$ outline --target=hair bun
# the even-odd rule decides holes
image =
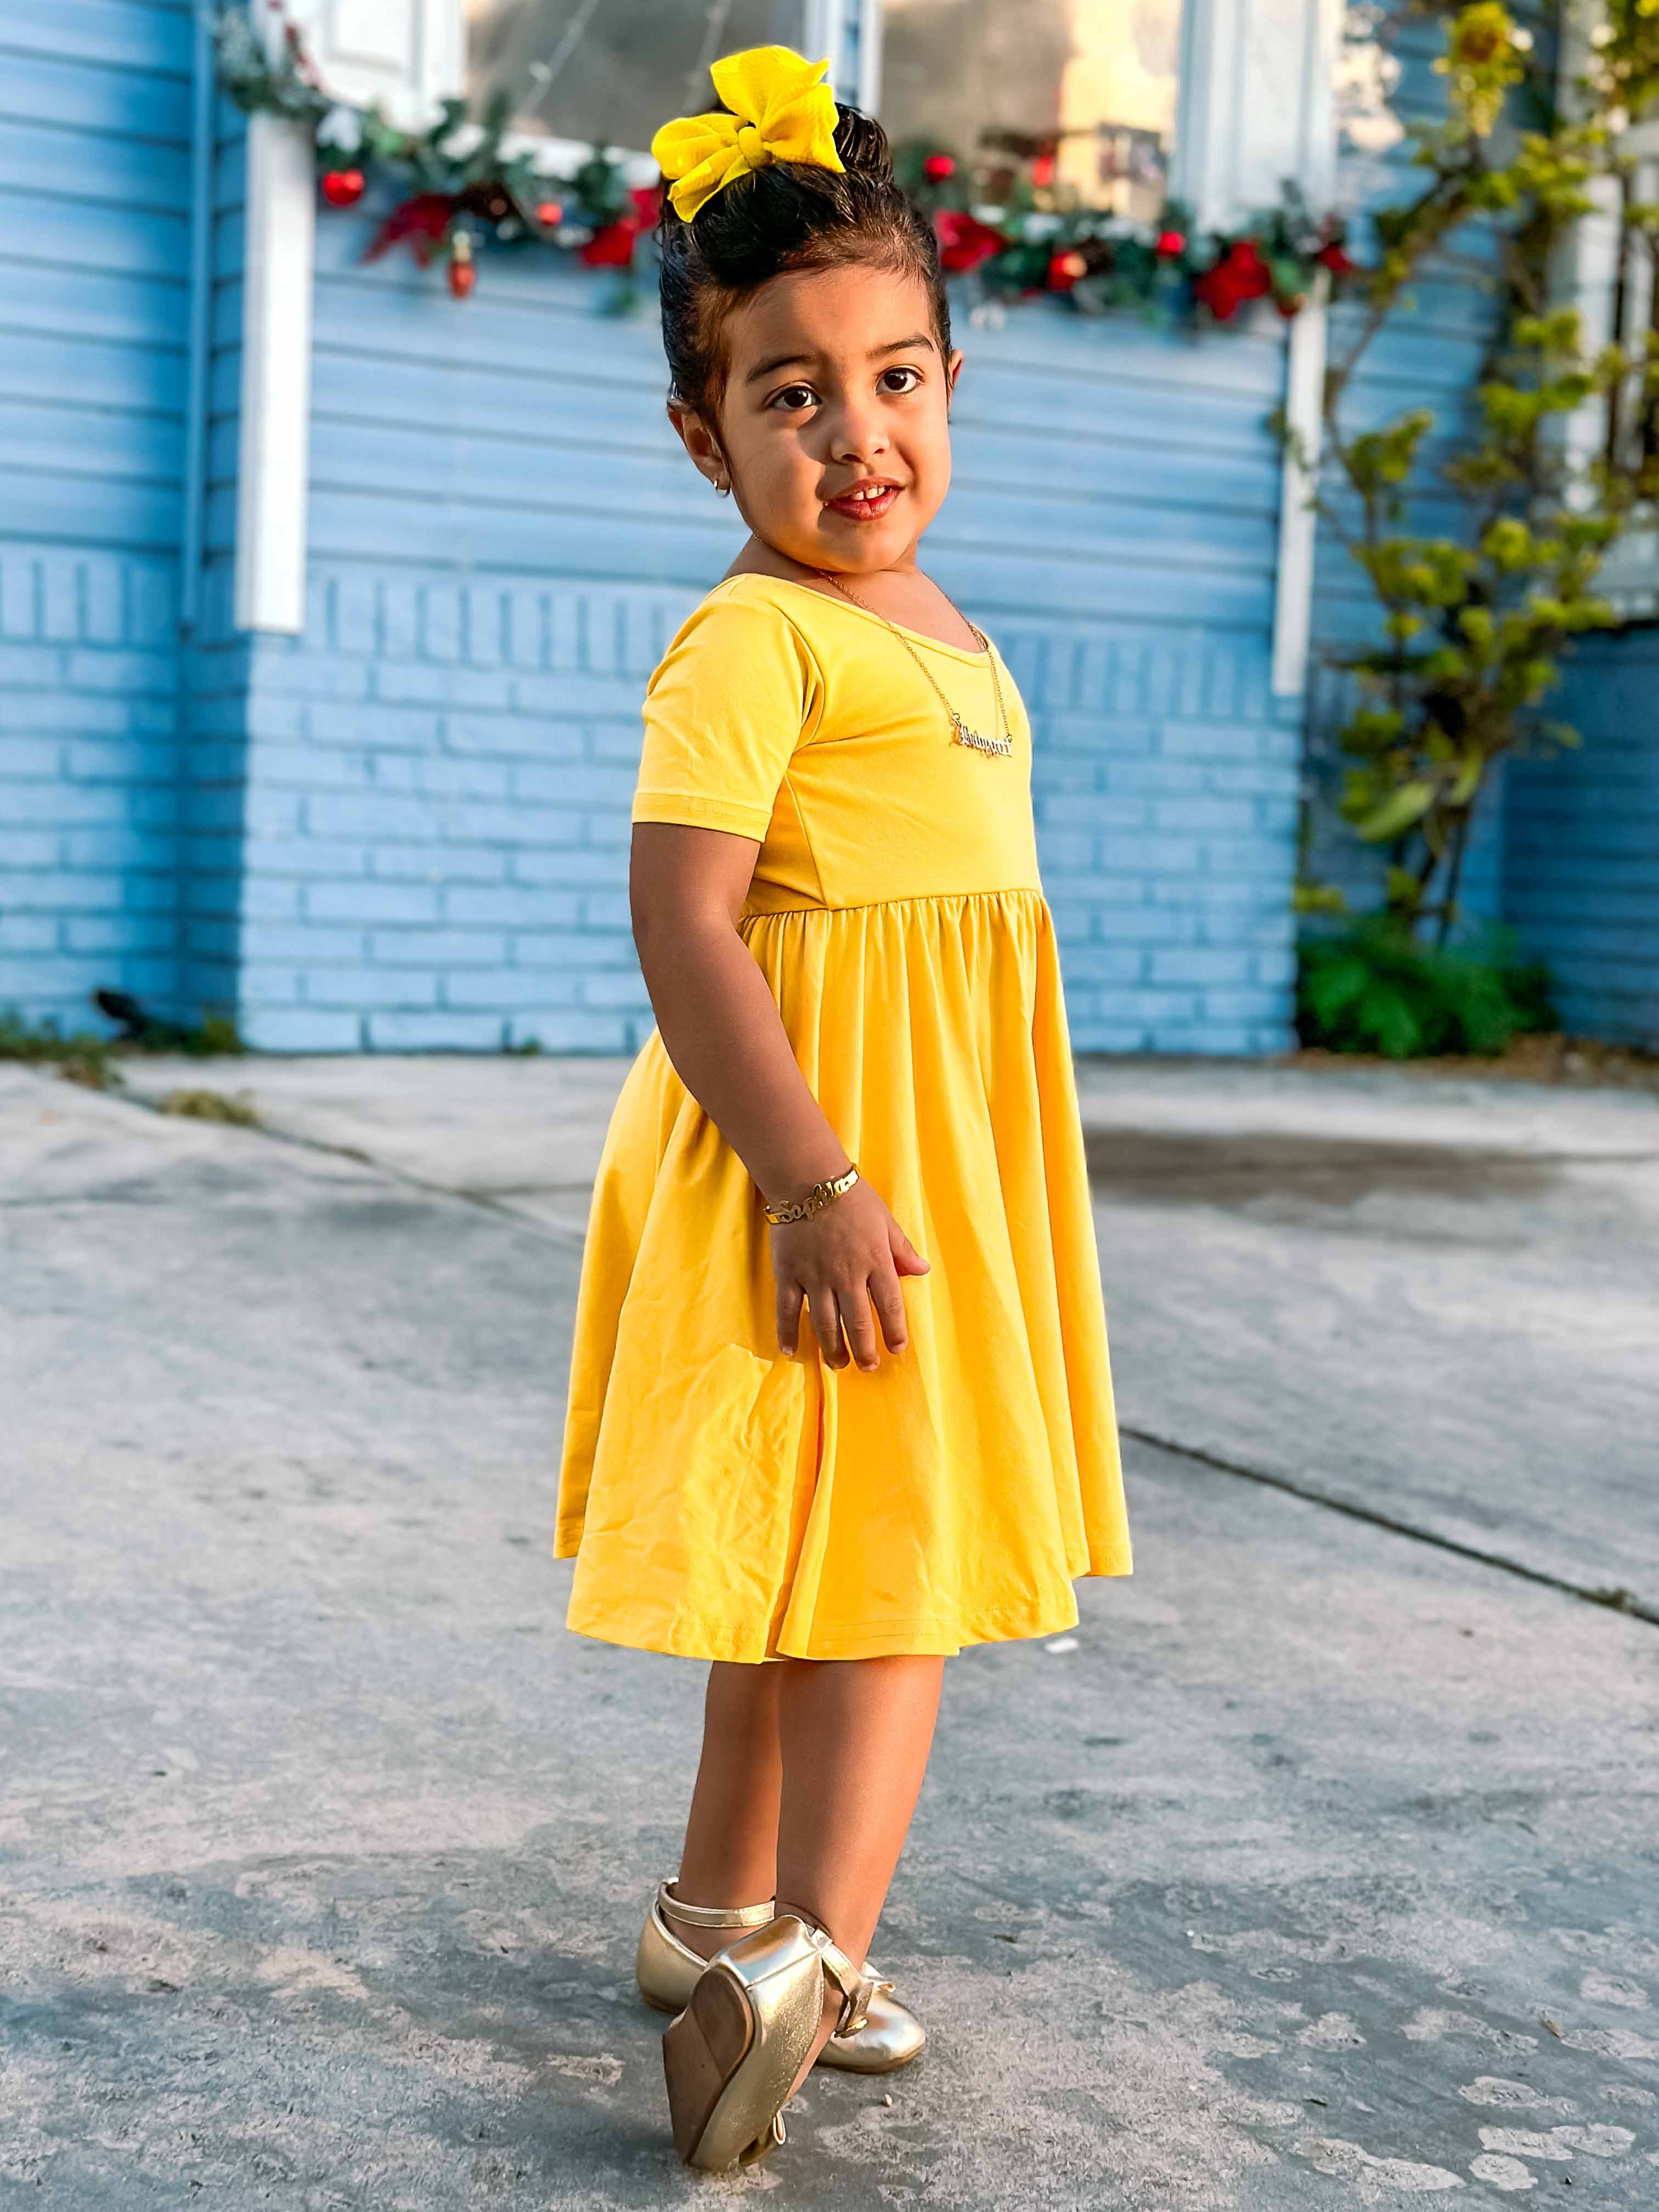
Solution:
[[[835,138],[836,149],[847,171],[885,181],[891,179],[895,172],[888,136],[879,123],[856,108],[840,105]]]

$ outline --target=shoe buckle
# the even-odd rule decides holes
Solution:
[[[842,2006],[834,2034],[838,2039],[854,2035],[867,2025],[869,2008],[878,1992],[892,1990],[894,1984],[866,1972],[859,1974],[848,1956],[823,1928],[807,1924],[807,1938],[819,1952],[824,1969],[842,1991]]]

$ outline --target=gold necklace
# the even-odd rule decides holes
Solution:
[[[1012,735],[1001,690],[995,654],[984,634],[963,614],[961,617],[973,633],[989,664],[995,700],[997,719],[1004,733],[1000,737],[986,738],[966,724],[902,629],[851,592],[832,571],[814,571],[848,599],[849,602],[884,623],[911,654],[943,705],[952,728],[952,740],[986,754],[1008,756],[1013,750]],[[956,612],[962,613],[945,596]]]

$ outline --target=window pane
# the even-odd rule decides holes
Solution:
[[[556,137],[643,150],[661,124],[673,116],[708,111],[717,105],[708,72],[711,60],[757,44],[778,43],[801,47],[805,0],[465,0],[469,95],[476,103],[500,85],[517,94],[519,127]]]
[[[1181,0],[885,0],[882,120],[895,141],[952,153],[982,176],[989,196],[999,197],[1012,171],[1073,192],[1079,203],[1144,221],[1156,215],[1163,199],[1176,109]]]

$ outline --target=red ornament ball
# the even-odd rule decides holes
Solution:
[[[1088,265],[1085,256],[1073,249],[1054,253],[1049,261],[1047,281],[1049,290],[1067,291],[1087,272]]]
[[[1356,266],[1339,243],[1332,242],[1324,246],[1315,258],[1335,277],[1340,279],[1354,274]]]
[[[453,296],[460,301],[467,299],[474,290],[477,279],[476,265],[470,255],[452,257],[448,270],[448,284]]]
[[[536,219],[544,228],[554,228],[562,222],[564,211],[561,204],[552,199],[538,204],[535,210]]]
[[[362,198],[366,188],[366,179],[362,171],[356,168],[327,171],[321,179],[321,190],[324,199],[331,207],[342,210],[351,207]]]
[[[947,153],[937,152],[927,155],[923,163],[923,173],[929,181],[941,182],[952,177],[956,173],[957,164],[954,157]]]
[[[1185,234],[1173,228],[1162,231],[1156,239],[1154,248],[1156,255],[1162,258],[1175,258],[1184,252],[1187,242]]]

